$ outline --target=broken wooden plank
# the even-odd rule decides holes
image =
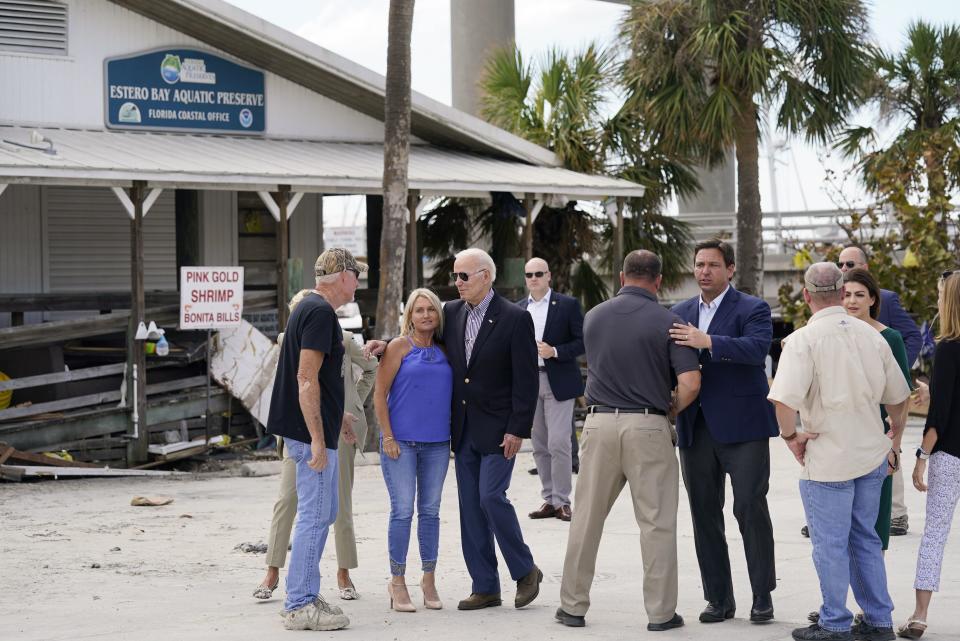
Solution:
[[[173,471],[161,471],[130,469],[65,467],[52,467],[19,465],[15,466],[3,465],[0,469],[0,476],[9,470],[16,474],[17,469],[25,477],[46,477],[50,478],[71,477],[122,477],[145,476],[174,476],[189,475],[185,472]]]
[[[59,444],[84,438],[91,438],[126,432],[128,413],[125,408],[100,406],[77,410],[56,419],[41,421],[31,418],[27,420],[0,425],[0,438],[22,450],[59,448]],[[147,418],[151,425],[164,423],[199,416],[205,412],[206,396],[204,389],[191,389],[176,395],[161,395],[149,398]],[[216,413],[228,411],[231,399],[220,387],[214,387],[211,392],[210,411]]]
[[[35,404],[23,407],[15,407],[0,411],[0,421],[4,421],[54,412],[115,402],[121,400],[121,393],[119,389]],[[158,394],[206,385],[206,376],[195,376],[183,379],[176,379],[147,385],[147,394]]]
[[[62,467],[89,467],[91,468],[102,467],[95,464],[67,460],[57,457],[48,456],[46,455],[20,451],[4,443],[0,443],[0,448],[7,448],[0,456],[0,463],[7,461],[18,461],[22,463],[33,463],[41,465],[48,465]]]
[[[129,311],[119,311],[97,316],[3,328],[0,328],[0,344],[5,349],[66,342],[65,341],[111,333],[125,332],[129,324]],[[154,321],[160,326],[175,326],[178,321],[179,304],[152,307],[145,310],[144,317]],[[244,295],[244,309],[249,310],[268,307],[268,303],[262,292],[252,292]]]
[[[12,379],[5,381],[0,381],[0,391],[37,387],[59,383],[83,380],[119,374],[123,373],[125,369],[125,363],[112,364],[74,370],[59,372]]]

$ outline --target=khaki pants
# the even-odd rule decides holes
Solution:
[[[266,562],[267,567],[284,567],[292,529],[297,509],[296,474],[296,462],[288,456],[281,437],[278,437],[278,453],[282,461],[279,495],[275,504],[269,535]],[[339,568],[352,569],[358,567],[357,553],[352,512],[352,490],[354,475],[354,463],[356,448],[340,439],[338,446],[338,456],[339,476],[338,481],[339,509],[334,526],[336,551]]]
[[[907,508],[905,504],[904,491],[903,466],[903,464],[893,475],[893,479],[892,484],[893,488],[892,501],[892,518],[899,518],[907,516]]]
[[[589,591],[595,573],[596,559],[605,519],[625,484],[629,483],[636,519],[640,529],[640,545],[644,571],[643,582],[644,604],[650,623],[662,623],[670,620],[675,614],[678,592],[676,525],[679,489],[679,467],[670,425],[664,416],[636,414],[589,414],[581,438],[581,467],[575,493],[575,505],[565,558],[561,588],[561,605],[567,613],[584,616],[590,606]]]

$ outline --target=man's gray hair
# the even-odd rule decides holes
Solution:
[[[315,280],[316,286],[331,284],[335,282],[340,278],[341,272],[336,272],[336,273],[320,276],[316,276]]]
[[[464,258],[472,258],[480,263],[480,267],[486,269],[489,273],[491,277],[491,282],[495,281],[497,272],[495,263],[490,255],[485,251],[478,248],[472,247],[461,251],[455,255],[455,261]]]
[[[834,263],[826,262],[819,262],[811,265],[805,272],[804,279],[806,288],[811,297],[820,302],[834,302],[842,299],[843,273]]]

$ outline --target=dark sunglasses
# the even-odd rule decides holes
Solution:
[[[529,279],[534,277],[539,278],[543,277],[546,274],[550,272],[541,271],[537,271],[535,272],[525,272],[525,277]]]
[[[856,263],[853,261],[847,260],[849,261],[839,261],[836,263],[837,267],[841,269],[845,266],[849,269],[852,269],[856,267]]]
[[[941,273],[940,278],[943,280],[945,280],[955,273],[955,270],[946,270]]]
[[[470,276],[478,274],[486,270],[486,268],[483,268],[476,271],[471,274],[464,272],[450,272],[450,276],[451,280],[455,282],[458,279],[468,283]]]

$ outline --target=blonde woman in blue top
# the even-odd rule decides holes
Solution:
[[[429,289],[416,289],[409,295],[402,319],[402,334],[389,343],[378,371],[375,389],[375,408],[381,431],[381,467],[391,501],[388,533],[391,579],[388,588],[391,606],[396,611],[415,612],[405,581],[406,560],[415,503],[418,515],[418,535],[423,574],[421,584],[424,606],[429,609],[440,609],[442,605],[434,583],[439,541],[439,512],[442,489],[449,465],[450,422],[453,374],[445,353],[437,342],[443,331],[443,314],[441,302]]]

